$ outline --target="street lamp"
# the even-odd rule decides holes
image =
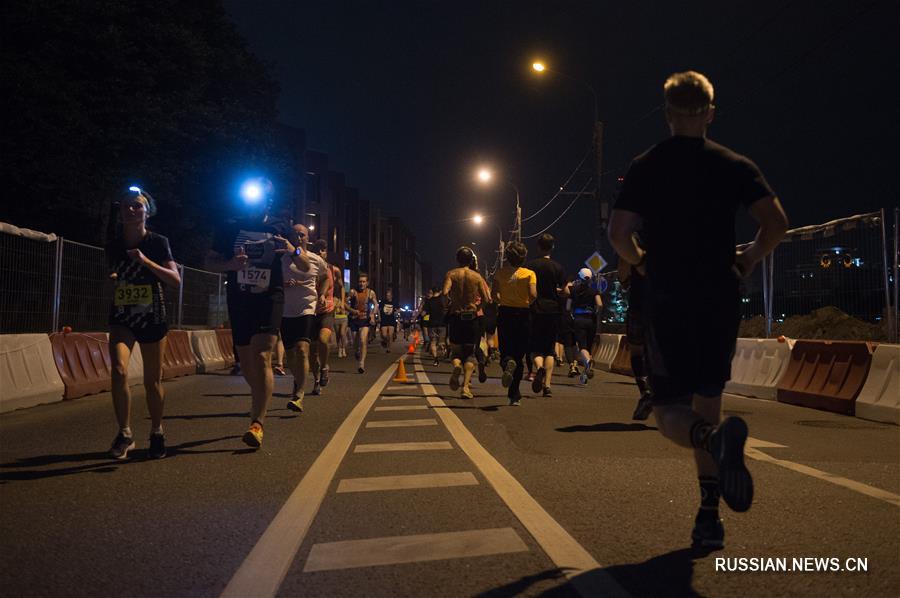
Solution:
[[[495,222],[493,223],[497,230],[499,235],[499,246],[500,266],[502,267],[504,261],[505,253],[505,244],[503,238],[503,232],[500,226]],[[484,216],[480,214],[476,213],[471,219],[475,224],[479,226],[483,224],[485,220]]]
[[[513,189],[516,195],[516,205],[515,218],[514,233],[516,241],[521,241],[521,226],[522,222],[520,200],[520,192],[517,186],[504,176],[500,178]],[[477,178],[481,184],[489,184],[494,178],[494,174],[489,168],[480,168],[477,173]]]
[[[532,65],[533,71],[539,74],[552,73],[560,76],[581,86],[589,91],[592,97],[593,121],[593,143],[596,156],[596,185],[597,192],[596,196],[600,214],[599,220],[598,241],[605,236],[607,222],[609,215],[609,204],[600,197],[600,186],[602,174],[602,150],[603,124],[599,119],[599,100],[595,89],[585,81],[554,69],[549,69],[543,61],[535,61]]]

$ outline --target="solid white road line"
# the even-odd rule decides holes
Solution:
[[[389,386],[384,389],[390,391],[394,391],[398,390],[409,391],[416,390],[416,386],[408,384],[400,386],[402,385]]]
[[[601,569],[599,564],[525,489],[474,437],[451,409],[443,408],[435,411],[449,431],[456,442],[469,457],[518,519],[557,567],[561,569],[578,592],[584,597],[599,596],[628,597],[627,593],[609,573]],[[422,387],[428,397],[428,402],[434,407],[447,407],[431,384],[423,382]]]
[[[375,407],[373,411],[377,412],[400,411],[408,411],[427,410],[430,408],[426,405],[400,405],[396,406],[385,406]]]
[[[439,441],[435,442],[414,442],[357,444],[354,448],[354,453],[385,452],[410,451],[431,450],[448,450],[453,448],[449,442],[445,441]]]
[[[818,469],[794,462],[773,457],[755,448],[749,446],[745,448],[746,456],[760,461],[769,463],[843,487],[856,492],[900,507],[900,495],[895,494],[869,485],[823,471]]]
[[[318,510],[339,465],[342,461],[368,412],[393,373],[395,365],[391,364],[352,410],[304,476],[229,582],[222,593],[223,597],[243,598],[248,596],[261,597],[275,596]]]
[[[470,557],[521,552],[527,552],[528,548],[512,528],[500,528],[457,532],[425,534],[333,542],[314,545],[305,563],[304,572],[331,570]]]
[[[456,472],[454,473],[437,473],[406,475],[387,476],[343,479],[339,482],[337,493],[397,490],[408,489],[418,489],[478,485],[478,481],[471,472]]]
[[[372,421],[367,422],[365,426],[367,428],[380,428],[409,427],[432,426],[438,424],[437,420],[424,418],[419,419],[403,420],[394,420]]]

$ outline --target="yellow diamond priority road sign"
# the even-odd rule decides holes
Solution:
[[[602,271],[608,264],[608,263],[603,257],[600,253],[595,251],[584,263],[596,274]]]

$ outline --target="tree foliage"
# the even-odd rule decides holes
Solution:
[[[288,188],[292,177],[287,148],[278,145],[275,134],[277,86],[269,70],[250,51],[227,17],[219,0],[156,0],[152,2],[104,0],[9,0],[2,3],[1,85],[5,100],[0,166],[5,187],[0,220],[90,243],[102,243],[109,233],[111,206],[131,183],[144,186],[155,196],[161,213],[151,224],[172,239],[178,261],[196,263],[208,243],[210,227],[227,211],[236,175],[256,169],[284,179]]]

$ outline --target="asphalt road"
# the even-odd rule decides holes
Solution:
[[[754,440],[747,452],[757,488],[755,506],[744,515],[722,510],[726,528],[726,549],[706,555],[691,552],[689,536],[699,496],[690,453],[661,438],[652,419],[642,423],[629,420],[638,391],[628,378],[600,372],[586,388],[557,375],[553,399],[525,398],[521,407],[507,407],[496,364],[486,385],[476,385],[475,401],[459,401],[447,387],[449,367],[407,363],[417,383],[377,385],[399,354],[370,354],[367,374],[354,374],[351,360],[333,360],[332,381],[323,397],[308,397],[306,411],[298,416],[284,408],[292,378],[279,378],[262,449],[253,452],[239,441],[246,427],[249,395],[242,378],[219,373],[167,381],[166,431],[171,454],[162,461],[145,460],[149,424],[141,387],[134,387],[133,427],[139,446],[126,463],[105,456],[116,430],[108,393],[0,415],[0,585],[9,596],[218,596],[227,590],[233,595],[328,596],[572,596],[597,593],[639,596],[792,596],[831,595],[897,596],[900,588],[900,428],[767,401],[726,397],[725,411],[746,418]],[[716,571],[716,559],[779,558],[829,557],[867,559],[867,572]],[[594,570],[559,569],[569,563],[594,563]]]

